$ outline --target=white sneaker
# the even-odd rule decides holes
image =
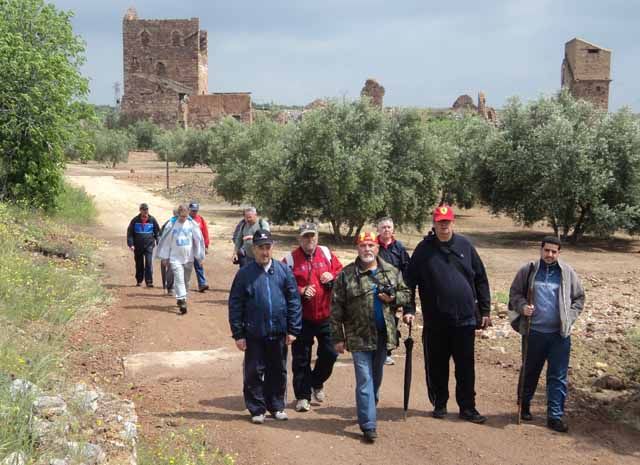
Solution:
[[[395,362],[391,356],[387,356],[384,362],[385,365],[395,365]]]
[[[278,411],[274,413],[273,416],[276,420],[283,421],[289,420],[288,419],[288,415],[283,411]]]
[[[312,395],[315,400],[320,403],[324,402],[325,398],[325,394],[322,388],[317,389],[313,388],[312,389]]]
[[[255,424],[263,424],[265,420],[265,416],[264,414],[260,414],[251,417],[251,422]]]
[[[296,412],[306,412],[310,410],[310,402],[306,399],[299,399],[296,404],[295,409]]]

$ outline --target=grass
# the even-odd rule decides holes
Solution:
[[[209,444],[205,432],[203,425],[196,428],[183,429],[168,434],[150,443],[143,443],[138,448],[138,465],[235,465],[235,460],[233,456],[222,452]]]
[[[64,384],[64,352],[65,334],[71,322],[106,300],[106,294],[100,284],[99,277],[89,253],[97,247],[95,240],[72,231],[66,225],[88,225],[95,217],[95,209],[85,192],[66,186],[54,213],[48,214],[26,210],[0,203],[0,311],[0,461],[13,452],[20,451],[26,455],[28,464],[34,462],[45,451],[39,450],[32,433],[33,416],[31,406],[34,394],[11,395],[9,387],[14,378],[25,379],[45,389]],[[59,254],[53,251],[66,251]]]

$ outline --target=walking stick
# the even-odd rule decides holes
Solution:
[[[531,325],[531,316],[525,316],[525,328],[523,336],[522,358],[522,362],[519,376],[518,393],[517,425],[521,425],[521,415],[524,392],[524,381],[526,362],[528,350],[528,341]],[[527,283],[528,287],[527,292],[527,305],[533,305],[533,296],[534,292],[532,284],[530,287],[528,282],[531,278],[534,267],[532,263],[529,268],[527,279]]]

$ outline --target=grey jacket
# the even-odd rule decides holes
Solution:
[[[561,323],[561,334],[564,338],[569,336],[573,325],[583,309],[585,300],[585,293],[578,276],[571,266],[562,261],[558,260],[561,271],[561,284],[559,296],[559,307]],[[525,330],[525,319],[521,317],[522,308],[527,304],[527,294],[533,287],[536,274],[540,266],[540,259],[526,264],[518,271],[512,283],[509,294],[509,317],[512,327],[522,334]],[[529,277],[529,270],[532,263],[535,267]]]

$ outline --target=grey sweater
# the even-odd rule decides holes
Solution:
[[[562,261],[558,260],[561,271],[561,284],[559,292],[559,308],[561,324],[560,334],[564,337],[569,337],[573,325],[584,308],[585,294],[579,278],[571,266]],[[511,285],[509,296],[509,316],[512,327],[522,334],[524,333],[525,319],[521,317],[523,308],[527,303],[527,295],[528,289],[532,289],[536,275],[540,266],[540,260],[526,264],[518,271]],[[530,265],[535,265],[527,283]]]

